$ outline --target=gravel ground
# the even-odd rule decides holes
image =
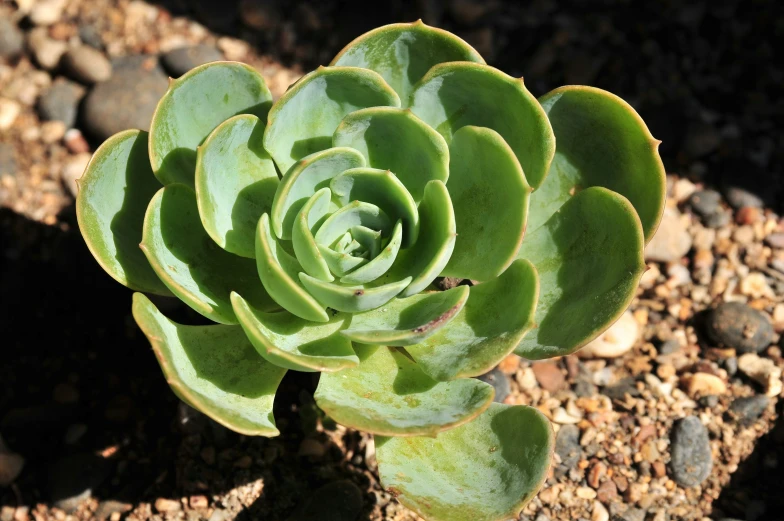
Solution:
[[[772,44],[782,33],[782,9],[777,2],[572,2],[534,1],[522,8],[513,2],[460,0],[384,3],[371,13],[361,2],[193,1],[20,0],[0,2],[0,207],[0,339],[0,521],[102,519],[316,520],[417,520],[379,486],[371,437],[332,424],[312,404],[313,377],[288,373],[275,404],[281,437],[260,440],[233,434],[179,403],[167,388],[148,345],[130,318],[130,293],[107,277],[87,253],[76,228],[72,205],[75,183],[92,151],[109,133],[130,126],[144,126],[167,79],[201,62],[222,58],[244,60],[260,70],[277,97],[305,71],[326,62],[350,39],[375,25],[418,18],[453,30],[476,46],[490,63],[524,79],[536,96],[564,83],[587,83],[611,90],[633,103],[659,139],[668,174],[669,200],[663,224],[646,252],[649,268],[627,316],[580,355],[536,363],[509,357],[488,377],[505,403],[534,405],[551,418],[557,429],[557,453],[550,478],[519,518],[534,521],[563,520],[780,519],[784,422],[777,423],[784,364],[779,340],[784,327],[784,226],[781,209],[784,98],[780,94],[784,74]],[[171,316],[195,324],[199,319],[191,310],[165,303]]]

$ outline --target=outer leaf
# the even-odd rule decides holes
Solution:
[[[245,257],[254,258],[255,228],[261,215],[270,210],[279,181],[274,164],[262,145],[264,123],[254,115],[238,115],[217,126],[198,150],[196,167],[195,184],[199,211],[204,228],[217,244],[227,251]]]
[[[91,159],[79,182],[79,191],[76,202],[76,211],[80,230],[91,253],[108,274],[122,284],[134,290],[170,296],[172,294],[154,272],[138,245],[141,240],[144,215],[147,205],[154,194],[161,186],[152,174],[147,153],[147,133],[139,130],[127,130],[112,136],[101,145]]]
[[[286,370],[271,364],[258,355],[239,326],[214,325],[210,326],[188,326],[177,324],[164,317],[144,295],[136,293],[133,298],[133,315],[137,323],[149,340],[170,386],[181,399],[223,425],[237,432],[247,435],[275,436],[279,434],[272,412],[275,392]]]
[[[490,66],[461,62],[435,65],[416,86],[411,98],[411,108],[416,115],[442,134],[449,144],[456,131],[463,126],[471,125],[491,128],[500,134],[514,151],[525,173],[528,183],[535,188],[541,185],[547,174],[555,149],[555,138],[546,114],[537,101],[524,86],[522,79],[515,79]]]
[[[398,348],[363,346],[358,351],[361,361],[359,366],[336,373],[326,373],[321,376],[315,395],[316,403],[334,420],[346,426],[373,433],[398,436],[433,435],[471,420],[487,408],[495,395],[492,387],[478,380],[468,379],[438,383],[427,376]]]
[[[525,231],[529,197],[531,191],[518,161],[512,150],[498,133],[488,128],[465,126],[455,133],[450,148],[452,160],[450,164],[450,178],[447,186],[455,211],[458,234],[453,252],[442,274],[449,276],[479,280],[489,280],[501,274],[515,258],[523,239]]]
[[[270,228],[268,214],[263,214],[258,223],[256,235],[256,257],[258,274],[264,287],[269,294],[281,307],[299,317],[309,321],[325,323],[330,321],[326,311],[302,286],[299,282],[298,273],[302,272],[299,263],[282,249],[272,234]]]
[[[388,274],[384,276],[384,280],[397,280],[409,276],[413,278],[410,284],[400,295],[401,298],[417,294],[428,286],[438,275],[447,263],[454,248],[456,233],[454,211],[445,185],[440,181],[431,181],[425,188],[424,197],[418,209],[420,217],[420,232],[414,246],[400,252]]]
[[[620,98],[604,90],[583,86],[567,86],[554,90],[539,99],[551,122],[557,141],[556,152],[549,177],[532,198],[532,218],[528,229],[533,231],[546,222],[553,213],[577,190],[593,186],[603,186],[623,195],[633,204],[641,220],[647,244],[657,228],[663,212],[665,196],[665,171],[658,153],[659,141],[653,138],[644,122],[631,106]]]
[[[408,110],[385,107],[374,107],[354,112],[345,117],[335,131],[333,138],[334,145],[350,147],[361,152],[371,167],[384,170],[391,170],[408,190],[416,202],[421,201],[425,185],[432,180],[438,180],[446,182],[449,175],[449,148],[443,137]]]
[[[377,284],[365,286],[360,285],[354,286],[344,286],[334,283],[325,282],[314,278],[304,273],[300,273],[299,277],[302,283],[315,298],[325,306],[340,311],[358,313],[381,307],[404,290],[411,281],[411,277],[407,277],[399,281],[386,284]]]
[[[271,313],[265,313],[253,308],[238,293],[233,293],[231,298],[234,309],[242,327],[253,345],[262,356],[275,365],[289,369],[308,372],[317,371],[327,372],[336,371],[355,366],[359,363],[359,359],[353,349],[350,341],[339,334],[339,330],[344,327],[350,316],[339,314],[332,317],[328,323],[320,324],[304,320],[286,311]]]
[[[472,422],[440,434],[439,437],[375,438],[381,483],[404,505],[429,521],[505,521],[517,517],[524,506],[535,494],[545,481],[551,461],[554,445],[554,437],[549,421],[536,409],[525,406],[510,406],[493,403],[489,409]]]
[[[232,290],[241,289],[252,303],[260,309],[271,310],[277,307],[259,282],[252,260],[234,255],[220,248],[207,234],[202,227],[199,217],[195,193],[190,187],[180,184],[172,184],[160,190],[152,199],[145,216],[141,247],[155,272],[171,291],[192,308],[211,320],[226,324],[237,324],[229,298]]]
[[[332,144],[332,135],[344,116],[358,109],[375,106],[401,106],[397,95],[376,72],[352,67],[320,67],[299,80],[278,100],[270,111],[264,138],[264,146],[270,153],[281,171],[285,173],[298,160],[312,153],[329,148]]]
[[[428,375],[439,381],[484,374],[512,352],[523,337],[534,326],[534,312],[539,292],[539,283],[535,269],[529,261],[517,260],[499,278],[470,288],[470,295],[463,310],[446,326],[420,344],[410,346],[406,349]]]
[[[394,220],[400,219],[403,223],[403,248],[410,247],[416,240],[419,230],[419,215],[415,201],[401,181],[391,171],[368,168],[357,168],[347,170],[331,180],[330,187],[334,195],[342,205],[346,205],[353,201],[361,201],[373,204],[379,207]]]
[[[578,193],[568,201],[542,226],[526,238],[518,255],[531,261],[539,271],[541,286],[541,295],[536,311],[537,328],[519,344],[515,352],[525,358],[538,359],[569,354],[593,339],[618,319],[628,306],[635,293],[640,278],[645,269],[643,257],[644,239],[641,224],[633,206],[623,196],[602,187],[592,187]]]
[[[340,332],[354,342],[392,346],[407,346],[421,342],[447,325],[460,313],[469,296],[469,286],[459,286],[446,291],[415,295],[404,299],[394,299],[385,306],[368,312],[353,315],[348,328]]]
[[[276,236],[280,239],[289,240],[291,236],[291,228],[301,207],[317,190],[328,186],[331,179],[345,170],[365,166],[364,157],[358,152],[352,149],[336,147],[309,155],[296,163],[282,178],[274,199],[270,216],[271,224]]]
[[[194,68],[176,80],[170,80],[169,89],[159,102],[151,122],[149,152],[152,168],[161,183],[168,184],[177,182],[193,186],[197,154],[196,149],[218,124],[237,114],[253,114],[264,120],[272,104],[272,97],[261,75],[248,65],[236,62],[213,62]]]
[[[414,84],[433,66],[441,62],[466,61],[485,63],[480,54],[464,41],[451,33],[434,27],[426,26],[421,20],[413,23],[403,23],[387,25],[373,30],[359,37],[347,45],[333,60],[330,65],[362,67],[378,72],[397,93],[404,104],[408,99]]]

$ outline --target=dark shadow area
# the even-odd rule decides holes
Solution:
[[[97,519],[158,499],[217,494],[263,479],[264,490],[243,519],[273,518],[285,519],[323,484],[348,479],[364,488],[368,479],[358,468],[360,455],[347,462],[343,450],[355,450],[360,440],[357,433],[348,433],[341,449],[315,428],[317,412],[311,398],[317,382],[313,375],[288,371],[276,395],[274,414],[282,436],[271,438],[239,436],[182,404],[168,387],[149,344],[131,317],[131,292],[114,281],[96,264],[80,236],[72,207],[61,213],[59,226],[45,226],[5,209],[0,209],[0,334],[3,341],[0,368],[0,432],[9,448],[25,458],[25,467],[12,487],[0,488],[0,504],[12,506],[45,503],[71,512],[90,494],[99,501]],[[203,324],[205,319],[172,298],[155,297],[155,304],[171,319],[188,324]],[[366,520],[375,499],[371,494],[361,499]],[[224,505],[228,513],[243,510],[241,494],[234,505]],[[303,439],[321,448],[303,452]]]

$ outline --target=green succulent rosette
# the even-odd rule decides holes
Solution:
[[[519,80],[487,65],[476,51],[454,35],[419,23],[383,26],[352,41],[330,64],[302,77],[275,103],[261,76],[251,67],[235,62],[216,62],[196,68],[170,84],[153,117],[149,133],[133,129],[113,136],[97,150],[80,182],[76,215],[90,251],[112,277],[135,291],[132,314],[151,343],[170,386],[182,400],[233,430],[250,435],[277,436],[272,407],[277,387],[287,370],[321,372],[315,402],[338,423],[375,434],[381,482],[405,504],[428,520],[499,520],[515,517],[544,481],[553,451],[553,433],[545,417],[534,408],[493,403],[494,389],[476,378],[513,353],[532,360],[572,353],[608,328],[628,306],[644,269],[643,248],[657,227],[663,209],[665,181],[657,144],[636,112],[617,96],[589,87],[562,87],[537,100]],[[176,296],[215,325],[184,326],[167,319],[143,293]],[[438,275],[470,279],[475,283],[437,292],[432,284]]]

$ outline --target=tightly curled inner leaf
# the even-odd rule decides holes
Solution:
[[[321,372],[315,402],[337,422],[376,434],[381,482],[428,521],[500,521],[516,515],[546,477],[552,450],[552,430],[535,409],[492,404],[493,388],[477,379],[514,351],[530,359],[569,354],[606,329],[627,307],[641,274],[643,244],[654,232],[664,206],[664,176],[655,141],[637,114],[623,100],[597,89],[565,86],[536,100],[522,82],[486,65],[475,50],[453,35],[418,22],[381,27],[354,40],[331,63],[301,78],[274,105],[262,77],[247,65],[224,61],[201,66],[175,80],[155,111],[150,133],[127,131],[110,138],[97,151],[82,180],[76,208],[80,227],[90,251],[113,278],[135,290],[174,296],[216,324],[190,327],[169,321],[141,294],[134,295],[133,316],[149,340],[173,391],[186,402],[239,433],[269,436],[278,434],[272,414],[273,395],[286,370]],[[449,291],[437,291],[432,284],[439,275],[471,280]]]

